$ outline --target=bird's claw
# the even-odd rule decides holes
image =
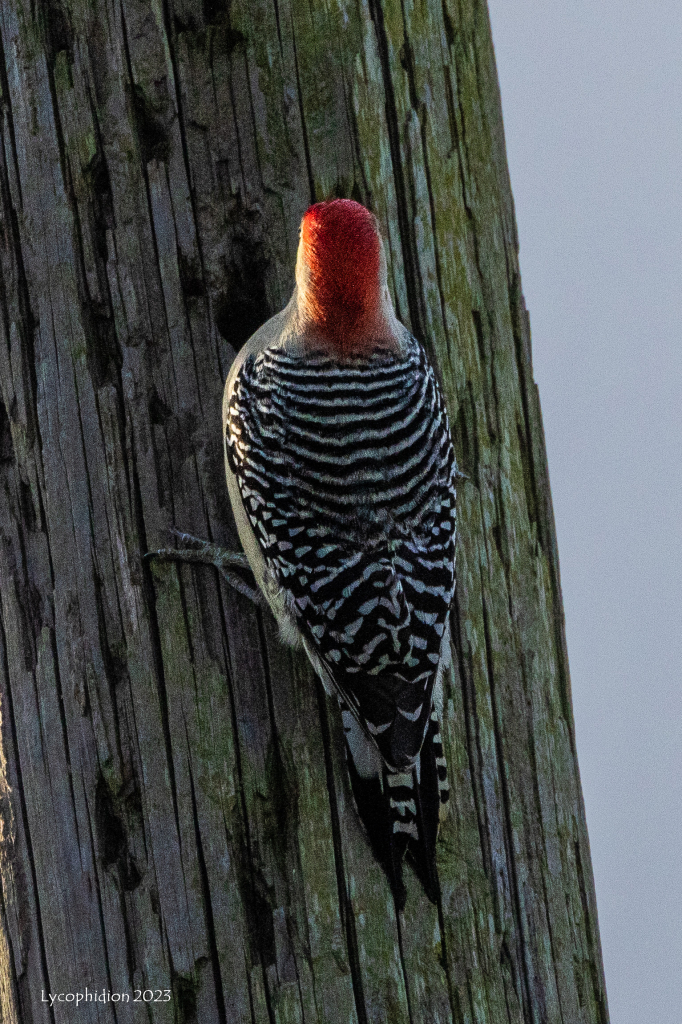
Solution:
[[[260,607],[265,607],[265,601],[259,589],[250,586],[227,567],[235,567],[251,570],[245,554],[226,550],[210,542],[172,528],[171,532],[183,544],[193,546],[182,548],[163,548],[145,553],[144,558],[168,562],[182,562],[211,565],[217,569],[228,584]]]

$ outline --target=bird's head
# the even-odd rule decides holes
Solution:
[[[316,345],[320,342],[332,352],[342,357],[354,354],[362,354],[378,346],[395,348],[400,327],[396,319],[387,285],[386,259],[376,217],[362,205],[350,199],[336,199],[311,205],[302,219],[296,271],[298,316],[303,335]]]

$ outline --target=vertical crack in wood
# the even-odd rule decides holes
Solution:
[[[520,387],[520,394],[524,425],[524,434],[521,440],[521,456],[525,476],[529,477],[530,489],[528,512],[531,522],[538,519],[537,510],[539,503],[538,488],[533,457],[531,417],[528,402],[528,368],[520,321],[522,298],[518,273],[508,268],[508,289],[513,342]],[[545,524],[542,519],[537,522],[540,538],[540,542],[544,550],[548,549],[547,538],[545,534]]]
[[[292,25],[291,29],[297,92],[297,97],[306,165],[310,195],[310,202],[314,204],[317,200],[315,181],[312,163],[306,118],[304,107],[299,65],[295,31]],[[276,11],[278,33],[280,25],[279,12],[277,0],[273,0]]]
[[[249,889],[246,900],[245,912],[248,920],[250,947],[255,943],[257,948],[262,978],[264,997],[270,1024],[276,1024],[276,1014],[269,982],[266,959],[260,937],[255,935],[257,925],[255,908],[258,901],[258,883],[256,875],[256,859],[252,840],[242,756],[236,699],[234,691],[231,672],[228,678],[228,687],[238,791],[246,857],[242,858],[243,851],[235,850],[236,855],[246,861],[245,870]],[[228,585],[221,581],[218,592],[221,620],[224,624],[227,620],[222,588]],[[253,1002],[252,980],[249,976],[249,997],[253,1013],[256,1013]],[[261,654],[265,657],[265,648],[260,645]]]
[[[298,792],[291,793],[291,787],[286,785],[286,772],[277,722],[273,693],[273,683],[263,620],[263,614],[270,614],[257,609],[256,614],[262,659],[269,718],[272,736],[271,740],[275,763],[275,781],[277,785],[277,796],[273,801],[278,818],[279,832],[283,833],[282,840],[291,847],[297,861],[297,873],[301,877],[300,850],[298,846],[296,820],[293,829],[290,822],[292,811],[295,819],[298,815]],[[296,945],[291,932],[291,923],[284,907],[286,929],[295,969],[301,1009],[303,1015],[303,1005],[300,975]],[[297,904],[290,887],[293,879],[286,878],[286,853],[282,859],[284,863],[277,866],[282,868],[289,904]],[[306,935],[306,944],[309,951],[309,937]]]
[[[416,244],[407,196],[407,191],[401,153],[400,136],[396,101],[391,71],[389,49],[381,0],[368,0],[368,5],[374,28],[385,94],[385,115],[390,149],[401,243],[410,322],[413,334],[423,341],[426,336],[426,318],[423,299],[423,287],[416,257]]]
[[[173,812],[176,831],[180,836],[180,822],[169,716],[168,703],[163,661],[163,651],[156,607],[155,591],[149,562],[143,558],[143,553],[149,550],[146,538],[146,531],[143,514],[143,503],[135,458],[133,454],[132,476],[134,501],[134,510],[136,515],[138,536],[142,549],[139,553],[142,568],[143,588],[148,616],[149,629],[152,651],[152,661],[159,704],[166,756],[165,760],[169,776],[169,784],[173,805]]]
[[[167,38],[167,44],[172,66],[174,92],[177,111],[178,129],[180,138],[193,222],[195,229],[195,237],[201,273],[201,280],[203,287],[207,290],[205,265],[201,233],[198,229],[198,223],[196,203],[196,192],[192,180],[191,165],[183,105],[181,86],[176,53],[172,43],[173,39],[172,22],[170,11],[169,0],[163,0],[164,25]]]
[[[280,57],[283,62],[284,59],[284,51],[282,35],[279,5],[278,0],[273,0],[273,6],[275,15],[277,35],[280,52]]]
[[[505,248],[513,341],[519,380],[525,431],[520,447],[524,476],[528,475],[532,502],[529,514],[535,513],[540,543],[548,560],[551,588],[553,625],[559,686],[563,715],[567,725],[568,737],[574,761],[577,766],[577,754],[571,698],[558,551],[545,449],[544,432],[539,414],[539,399],[535,404],[535,409],[530,409],[530,397],[536,397],[537,389],[532,379],[529,326],[521,289],[518,270],[511,268],[509,254]],[[536,467],[536,452],[540,453],[541,465]]]
[[[558,975],[558,961],[552,924],[551,906],[548,898],[546,871],[545,867],[548,853],[547,840],[539,782],[539,768],[537,758],[535,737],[530,719],[528,730],[529,755],[533,794],[534,812],[538,826],[542,855],[537,868],[542,889],[542,907],[538,908],[544,916],[550,946],[552,970],[556,989],[556,1003],[562,1023],[564,1018],[561,996],[561,988]],[[520,671],[523,691],[526,700],[530,702],[528,679],[522,650],[518,649],[516,653]]]
[[[225,1003],[217,944],[210,885],[199,824],[197,804],[192,770],[191,759],[188,763],[188,769],[194,832],[201,885],[201,890],[204,907],[207,934],[209,946],[218,1014],[220,1024],[228,1024],[226,1013]],[[191,747],[189,736],[185,733],[187,740],[187,747]]]
[[[401,916],[397,903],[394,898],[395,913],[399,953],[404,984],[408,1015],[410,1024],[419,1024],[419,1020],[413,1014],[410,986],[409,972],[406,963],[405,953],[403,939],[403,932]]]
[[[464,716],[467,750],[472,786],[472,792],[479,834],[479,839],[484,869],[491,886],[491,892],[495,889],[496,882],[491,849],[491,841],[485,797],[481,790],[480,779],[484,761],[481,745],[479,717],[477,713],[475,691],[470,664],[465,666],[464,656],[465,644],[458,594],[456,590],[454,606],[454,623],[458,642],[454,644],[463,694]],[[502,933],[503,923],[500,918],[498,901],[494,899],[493,903],[497,929]]]
[[[87,812],[88,836],[91,853],[93,869],[92,873],[97,903],[98,917],[102,938],[107,979],[107,985],[110,990],[116,991],[121,982],[118,978],[113,984],[105,920],[104,915],[99,873],[96,865],[97,855],[92,827],[92,812],[87,800],[87,794],[84,794]],[[124,900],[123,892],[119,890],[119,898],[122,904]],[[129,947],[126,951],[130,960],[131,951]],[[132,970],[129,975],[132,979]]]
[[[521,963],[521,1002],[526,1024],[535,1024],[535,1016],[531,1000],[531,994],[534,990],[531,985],[529,955],[525,933],[525,916],[522,910],[511,811],[511,802],[506,770],[500,711],[497,697],[492,646],[486,596],[484,586],[482,596],[483,627],[489,688],[493,715],[493,725],[497,758],[497,764],[504,815],[505,835],[505,845],[507,849],[507,860],[511,885],[514,922]]]
[[[51,628],[49,634],[54,671],[55,682],[64,750],[64,754],[68,776],[68,783],[73,815],[74,827],[79,848],[81,843],[79,831],[77,810],[74,789],[70,747],[68,737],[68,732],[64,702],[64,698],[55,633]]]
[[[10,134],[11,152],[15,167],[15,176],[20,206],[23,207],[22,187],[18,167],[17,151],[11,95],[9,87],[5,54],[5,46],[2,32],[0,29],[0,88],[3,102],[6,104],[8,115],[8,125]]]
[[[351,99],[349,103],[344,81],[345,110],[350,129],[353,151],[355,179],[350,197],[361,203],[376,212],[372,187],[368,179],[362,158],[362,147],[357,117]],[[361,187],[358,187],[357,178],[358,173],[361,180]]]
[[[426,122],[427,116],[425,105],[418,96],[415,78],[414,55],[410,39],[408,21],[405,6],[405,0],[400,0],[403,26],[403,49],[404,55],[403,66],[407,76],[410,101],[419,123],[424,174],[429,202],[430,225],[434,243],[434,256],[443,331],[443,335],[447,343],[449,342],[448,319],[447,315],[440,252],[437,239],[436,212],[428,153],[427,130]],[[434,364],[440,373],[439,365],[431,338],[429,333],[423,340]],[[441,377],[440,381],[441,387],[443,382]]]
[[[26,849],[25,854],[31,877],[33,899],[35,904],[35,924],[39,948],[39,954],[43,978],[41,979],[47,991],[52,991],[47,963],[47,948],[40,905],[40,890],[38,886],[35,860],[27,810],[19,750],[14,704],[12,695],[10,669],[8,660],[6,634],[2,615],[0,613],[0,646],[3,658],[3,670],[7,683],[7,692],[8,712],[13,748],[15,752],[14,765],[17,777],[17,794],[21,815]],[[51,1005],[47,1007],[51,1023],[56,1024],[54,1010]]]
[[[330,806],[333,844],[341,922],[345,932],[347,951],[350,966],[355,1005],[359,1024],[369,1024],[363,988],[358,942],[352,903],[350,899],[344,861],[340,820],[332,755],[332,740],[328,717],[327,698],[320,680],[315,676],[315,684],[324,751],[326,779]]]
[[[249,875],[248,880],[253,895],[255,891],[254,863],[247,806],[236,703],[231,671],[227,679],[229,700],[230,719],[233,739],[236,774],[236,790],[238,795],[241,823],[243,829]],[[267,1010],[271,1024],[276,1024],[271,1004],[265,967],[260,957]],[[223,624],[228,622],[222,588],[228,585],[221,581],[218,585],[217,592],[220,616],[220,620]],[[254,1024],[256,1024],[257,1012],[254,1004],[253,985],[249,970],[247,971],[248,995]],[[229,652],[229,642],[226,634],[225,641],[226,652]],[[245,911],[247,918],[250,911],[247,905]],[[235,850],[236,855],[241,857],[241,851]],[[235,842],[239,843],[239,836]]]
[[[553,974],[556,991],[556,1001],[559,1011],[560,1020],[557,1024],[563,1024],[565,1018],[561,995],[562,994],[558,971],[558,958],[556,954],[556,946],[553,932],[551,912],[547,889],[545,871],[540,867],[540,878],[542,886],[543,906],[550,946]],[[544,828],[542,817],[539,792],[536,792],[537,808],[543,844],[546,853]],[[534,780],[536,778],[534,764]]]
[[[141,167],[141,174],[145,187],[145,195],[149,226],[155,259],[154,265],[156,270],[158,280],[159,290],[163,293],[160,275],[160,256],[155,226],[148,169],[144,158],[144,154],[140,153]],[[123,0],[120,0],[120,12],[123,48],[125,56],[129,87],[131,91],[130,96],[130,101],[134,106],[134,93],[135,83],[128,36],[128,32]],[[166,337],[171,338],[170,325],[168,321],[168,310],[164,300],[161,304],[163,309]],[[137,143],[139,147],[139,137]]]
[[[438,920],[441,946],[441,961],[446,980],[449,1004],[453,1017],[454,1024],[465,1024],[459,994],[453,982],[450,966],[449,944],[446,932],[446,926],[442,895],[439,890],[437,905]]]
[[[276,1012],[273,1003],[273,997],[270,988],[270,984],[264,963],[262,967],[263,978],[264,996],[270,1024],[278,1024]]]

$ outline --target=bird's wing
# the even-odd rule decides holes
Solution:
[[[430,716],[433,689],[447,648],[448,617],[455,586],[455,460],[442,398],[420,347],[415,342],[406,359],[382,358],[361,366],[334,363],[327,358],[296,360],[269,349],[245,361],[235,380],[228,408],[226,446],[229,471],[237,483],[242,515],[248,519],[259,553],[282,591],[308,648],[391,767],[400,770],[415,762]]]

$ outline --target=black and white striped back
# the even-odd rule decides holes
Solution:
[[[444,647],[443,641],[455,584],[455,460],[442,396],[420,345],[413,338],[402,357],[385,351],[340,363],[323,354],[287,355],[283,347],[273,346],[246,360],[235,381],[229,406],[226,441],[230,467],[238,482],[241,498],[268,567],[286,593],[302,634],[315,649],[338,690],[378,746],[389,767],[402,771],[416,761],[430,717],[432,693]]]

